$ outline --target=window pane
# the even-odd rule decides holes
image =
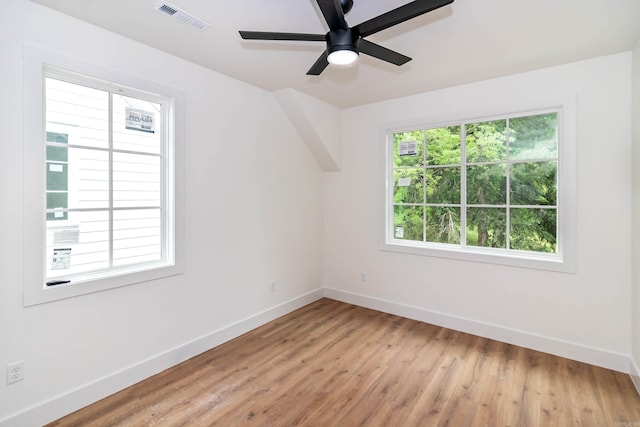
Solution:
[[[48,212],[46,217],[48,221],[53,221],[64,220],[68,219],[67,213],[60,210],[68,208],[68,192],[52,192],[48,191],[46,194],[46,205],[48,210],[55,209],[59,210],[54,212]]]
[[[537,162],[513,164],[511,167],[511,175],[510,179],[511,191],[511,203],[518,205],[556,205],[557,187],[557,161],[549,162]]]
[[[67,147],[51,146],[46,146],[46,157],[47,161],[51,161],[68,162],[68,151]]]
[[[431,168],[427,169],[427,203],[435,203],[460,204],[460,167],[444,167],[442,168]]]
[[[394,203],[423,203],[424,199],[424,189],[423,185],[424,169],[420,168],[421,169],[400,169],[394,171]]]
[[[108,208],[109,204],[109,156],[107,151],[94,150],[77,148],[69,148],[69,209],[84,208]]]
[[[114,257],[113,262],[115,266],[120,266],[161,260],[161,220],[160,209],[142,209],[134,210],[114,211]]]
[[[68,220],[62,221],[47,221],[46,240],[46,255],[47,279],[85,272],[109,268],[109,215],[107,211],[92,211],[90,212],[67,212]]]
[[[419,166],[423,165],[423,131],[411,131],[413,132],[396,133],[393,135],[394,141],[394,167],[411,166]]]
[[[510,157],[513,159],[540,159],[557,158],[558,135],[557,116],[556,112],[547,114],[510,119]]]
[[[68,192],[68,166],[66,163],[50,162],[46,162],[46,188],[47,192],[55,191],[59,191]]]
[[[510,247],[513,249],[550,253],[557,253],[556,238],[557,229],[556,224],[556,209],[517,208],[510,209]]]
[[[427,149],[426,156],[428,165],[453,165],[461,163],[460,134],[460,126],[448,127],[425,130],[426,137]]]
[[[46,132],[46,141],[48,142],[65,145],[68,144],[68,135],[63,133],[51,132]],[[55,159],[58,160],[64,160],[62,159]]]
[[[109,104],[107,92],[57,80],[50,78],[46,78],[46,131],[68,135],[68,144],[100,148],[108,148],[108,133],[108,108]]]
[[[160,157],[156,156],[122,153],[113,153],[113,162],[114,207],[118,208],[127,207],[159,207],[161,199],[160,195],[161,185]]]
[[[47,209],[68,208],[72,209],[89,208],[108,208],[108,182],[109,178],[108,163],[108,152],[70,147],[68,151],[68,163],[54,162],[47,161],[46,169]],[[61,218],[49,213],[48,220]]]
[[[506,159],[506,120],[499,120],[495,121],[475,123],[466,125],[466,158],[468,163],[501,161]]]
[[[161,108],[160,104],[120,95],[113,94],[113,119],[114,123],[113,130],[113,147],[117,150],[122,150],[158,154],[160,153],[161,141],[160,137],[162,126],[160,122],[161,114],[160,115]]]
[[[423,241],[424,218],[423,216],[424,208],[420,206],[400,206],[396,205],[394,208],[394,238],[399,239],[419,241]]]
[[[47,140],[46,153],[45,173],[46,181],[46,209],[68,209],[68,149],[67,145],[68,139],[68,135],[63,133],[51,132],[46,132],[46,142]],[[48,212],[45,218],[49,221],[66,221],[68,217],[67,213],[62,211]]]
[[[467,167],[467,204],[483,205],[488,204],[494,205],[497,204],[504,205],[506,202],[506,193],[505,189],[506,185],[506,168],[504,164],[496,165],[480,165]]]
[[[474,246],[502,248],[506,248],[506,209],[502,208],[467,208],[467,245]]]
[[[426,208],[426,240],[432,242],[454,244],[459,244],[461,235],[460,222],[460,208],[454,207],[436,206],[438,207],[430,206]]]

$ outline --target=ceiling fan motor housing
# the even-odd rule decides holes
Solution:
[[[353,30],[351,27],[347,29],[342,29],[331,31],[326,34],[327,48],[328,54],[341,50],[350,50],[357,53],[359,52],[359,42],[360,38],[358,32]]]

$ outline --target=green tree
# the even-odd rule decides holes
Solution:
[[[512,249],[531,251],[550,253],[556,253],[556,213],[555,209],[511,208],[510,225],[510,244]]]
[[[459,244],[461,235],[460,224],[460,209],[456,207],[446,206],[428,206],[426,212],[426,240],[432,242],[454,244]]]
[[[510,211],[510,247],[519,250],[554,253],[557,251],[557,207],[558,129],[556,112],[532,116],[514,118],[509,121],[510,142],[509,147],[511,158],[517,161],[510,168],[510,196],[512,207]],[[555,208],[546,210],[546,206]]]
[[[465,125],[467,164],[471,163],[467,168],[467,205],[493,205],[504,206],[506,202],[506,166],[504,162],[506,158],[506,120],[498,120]],[[506,247],[506,223],[504,209],[480,208],[467,208],[467,244],[471,244],[485,247]]]
[[[399,238],[398,228],[400,228],[402,236],[401,238],[407,240],[424,241],[423,231],[424,229],[424,219],[423,212],[424,208],[420,206],[410,206],[396,205],[394,208],[394,232],[396,237]]]

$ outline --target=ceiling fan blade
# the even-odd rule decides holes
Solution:
[[[455,0],[416,0],[357,25],[354,27],[359,33],[363,37],[376,33],[385,29],[416,17],[452,3]]]
[[[345,19],[344,14],[342,8],[340,4],[340,0],[317,0],[317,3],[320,8],[325,19],[331,31],[342,29],[344,30],[348,29],[348,25]]]
[[[325,41],[325,35],[298,33],[263,32],[255,31],[239,31],[242,39],[249,40],[277,40],[300,41]]]
[[[360,52],[377,58],[390,63],[400,66],[411,60],[411,58],[394,51],[386,48],[377,44],[370,42],[364,39],[360,39],[359,50]]]
[[[313,65],[306,74],[309,75],[320,75],[325,68],[329,65],[327,58],[328,58],[328,52],[325,50],[323,53]]]

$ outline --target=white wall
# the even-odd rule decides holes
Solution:
[[[632,79],[633,83],[632,102],[633,144],[633,182],[632,186],[633,192],[633,239],[632,262],[633,269],[632,284],[632,333],[631,337],[632,341],[632,377],[639,393],[640,393],[640,264],[638,261],[640,258],[640,40],[633,52]]]
[[[320,296],[321,292],[323,221],[323,182],[321,169],[271,94],[23,0],[0,0],[0,115],[2,166],[0,170],[0,270],[0,368],[2,373],[8,363],[24,360],[26,380],[9,386],[0,380],[0,425],[38,425],[118,389]],[[186,190],[186,273],[180,276],[25,308],[22,304],[22,265],[31,261],[22,257],[22,228],[31,226],[22,220],[23,191],[22,184],[22,156],[23,120],[23,92],[22,47],[27,43],[183,90],[185,100]],[[277,280],[277,290],[271,293],[271,280]]]
[[[332,297],[392,312],[628,372],[631,326],[631,240],[629,231],[631,224],[631,157],[630,82],[631,52],[620,54],[353,108],[343,111],[342,172],[325,175],[325,293]],[[577,273],[571,274],[379,251],[379,238],[382,226],[383,168],[382,149],[385,128],[421,118],[425,121],[450,115],[473,116],[476,111],[494,109],[498,112],[513,104],[539,106],[540,101],[558,96],[574,96],[577,116]],[[366,283],[360,280],[361,271],[367,274]]]

